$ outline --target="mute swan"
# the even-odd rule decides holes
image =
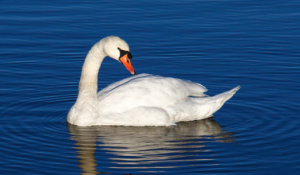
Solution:
[[[114,36],[110,36],[104,38],[93,46],[87,55],[83,65],[80,79],[78,96],[76,101],[68,113],[67,120],[70,124],[81,126],[104,125],[150,126],[164,126],[175,125],[176,122],[204,119],[209,117],[220,108],[227,100],[231,98],[240,87],[239,86],[231,90],[212,97],[202,94],[208,90],[200,84],[189,81],[146,74],[137,75],[114,83],[103,89],[97,95],[97,86],[98,72],[103,59],[108,56],[120,62],[134,75],[136,74],[131,64],[132,55],[129,51],[129,47],[127,43],[119,37]]]

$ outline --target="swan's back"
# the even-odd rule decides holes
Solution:
[[[102,90],[98,93],[99,107],[101,112],[99,113],[107,114],[110,112],[118,113],[123,112],[127,110],[142,106],[147,107],[155,107],[164,108],[173,104],[189,96],[199,96],[197,97],[206,96],[202,93],[207,91],[206,88],[199,84],[188,81],[172,78],[168,78],[146,74],[141,74],[120,81],[110,85]]]

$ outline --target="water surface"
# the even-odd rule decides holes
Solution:
[[[106,173],[121,174],[130,173],[134,174],[153,173],[186,174],[190,173],[211,174],[299,174],[300,170],[299,148],[300,144],[299,114],[300,38],[300,3],[296,1],[266,1],[262,2],[242,1],[174,1],[104,2],[84,1],[47,2],[29,1],[0,1],[0,66],[0,117],[0,169],[3,174],[94,174]],[[85,56],[94,43],[108,35],[117,35],[128,42],[133,56],[132,63],[138,73],[147,73],[191,80],[202,84],[209,90],[207,95],[215,95],[239,85],[243,87],[212,118],[200,121],[184,122],[172,127],[130,127],[112,126],[83,128],[66,124],[67,112],[76,100],[78,85],[81,69]],[[131,75],[122,65],[114,60],[106,58],[99,72],[99,89]]]

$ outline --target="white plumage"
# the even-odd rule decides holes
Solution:
[[[129,48],[126,42],[118,37],[111,36],[103,39],[94,45],[87,56],[82,69],[82,73],[80,81],[78,97],[76,102],[70,110],[67,119],[69,123],[81,126],[104,125],[120,125],[143,126],[164,126],[173,125],[177,122],[203,119],[209,117],[221,107],[227,100],[231,98],[240,87],[239,86],[231,90],[215,96],[209,97],[203,94],[207,89],[200,84],[189,81],[146,74],[137,75],[114,83],[103,89],[97,95],[97,86],[98,72],[101,64],[105,56],[109,56],[117,60],[122,56],[119,49],[129,52]]]

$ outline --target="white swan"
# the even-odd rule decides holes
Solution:
[[[118,37],[114,36],[109,36],[96,43],[91,49],[86,57],[82,70],[79,86],[79,90],[77,100],[70,110],[67,117],[67,121],[71,124],[82,126],[103,125],[151,126],[164,126],[175,125],[176,122],[204,119],[209,117],[220,108],[227,100],[231,98],[240,87],[239,86],[231,90],[212,97],[208,97],[202,93],[208,91],[200,84],[189,81],[146,74],[142,74],[125,79],[112,84],[102,90],[97,95],[97,86],[98,72],[103,59],[107,56],[119,61],[134,75],[135,73],[130,61],[132,57],[127,43]]]

